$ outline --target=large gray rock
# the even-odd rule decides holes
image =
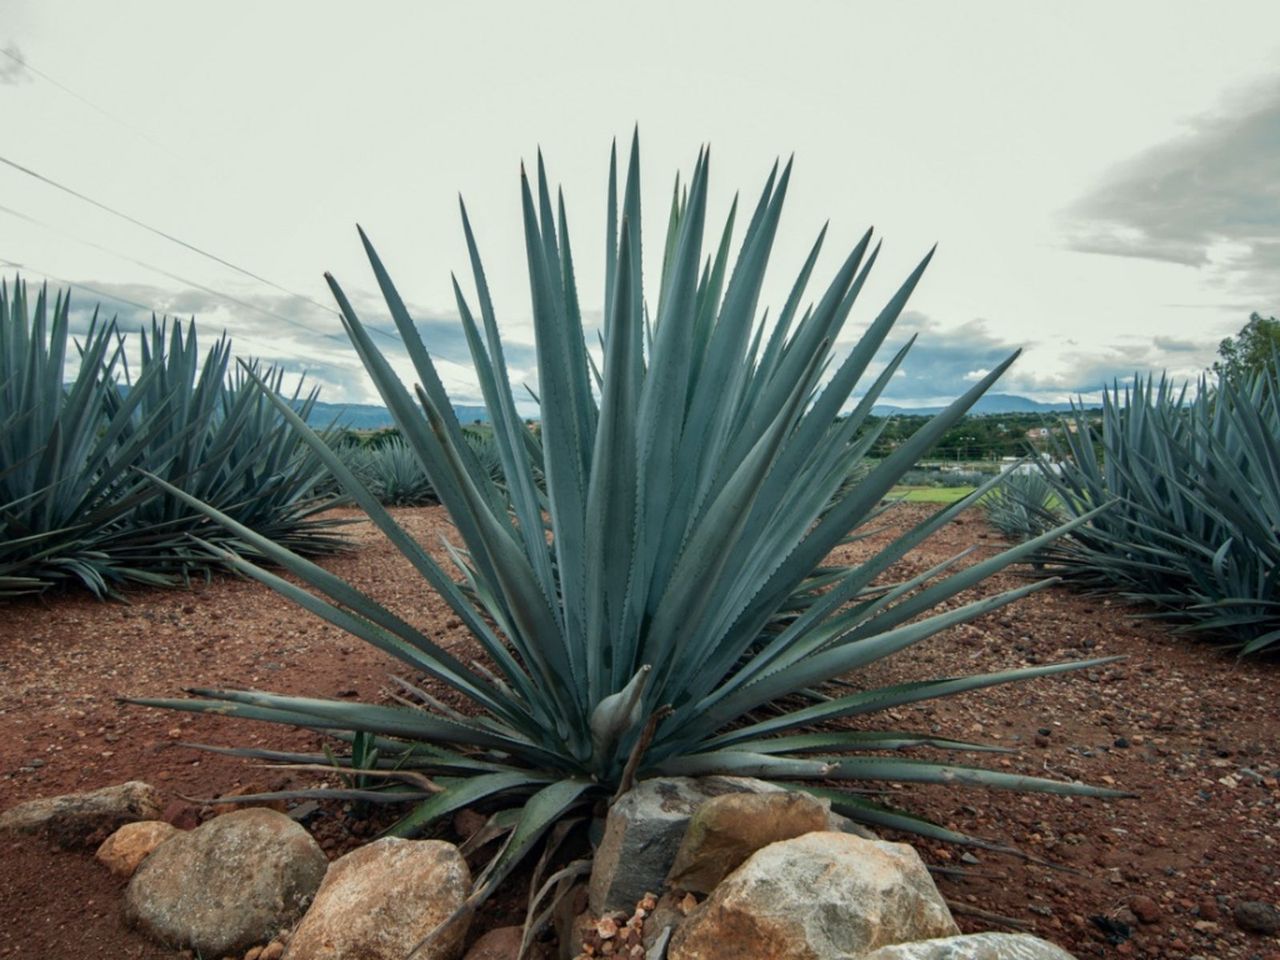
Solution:
[[[750,778],[728,777],[687,778],[668,777],[643,780],[610,807],[601,841],[595,853],[589,887],[589,910],[597,916],[613,911],[631,912],[636,902],[648,892],[660,893],[693,813],[701,803],[715,796],[746,792],[779,792],[781,788],[767,782]]]
[[[71,848],[95,846],[125,823],[160,818],[161,808],[154,788],[140,780],[91,791],[38,799],[19,804],[0,814],[0,833],[7,832],[42,836],[62,847]]]
[[[332,863],[312,904],[290,940],[285,960],[403,960],[421,941],[463,905],[470,891],[471,877],[466,862],[453,844],[436,840],[417,841],[386,837],[354,850]],[[464,912],[428,946],[414,954],[415,960],[452,960],[460,955],[471,915]]]
[[[803,792],[780,791],[764,793],[736,793],[710,798],[699,806],[692,815],[668,876],[669,883],[675,888],[700,893],[710,893],[720,881],[760,849],[772,843],[828,829],[830,803]]]
[[[126,919],[160,942],[177,947],[188,947],[207,957],[224,957],[266,942],[298,920],[323,879],[328,865],[325,855],[307,831],[285,815],[262,807],[220,815],[191,832],[178,832],[156,848],[137,869],[124,895]]]
[[[763,847],[720,883],[711,895],[674,933],[668,955],[671,960],[708,960],[730,956],[744,960],[832,960],[843,957],[857,957],[885,945],[955,935],[960,933],[918,854],[909,845],[867,840],[847,833],[816,832]]]
[[[987,932],[883,947],[866,956],[863,960],[1074,960],[1071,954],[1051,943],[1031,935]]]

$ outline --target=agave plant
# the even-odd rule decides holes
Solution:
[[[1280,435],[1280,397],[1275,369],[1264,369],[1251,378],[1215,384],[1203,379],[1194,398],[1167,379],[1136,377],[1132,385],[1104,391],[1100,431],[1082,409],[1074,413],[1074,431],[1066,432],[1062,475],[1049,478],[1068,513],[1080,515],[1105,498],[1116,498],[1116,508],[1097,517],[1046,552],[1045,558],[1084,586],[1114,590],[1192,631],[1234,643],[1245,653],[1258,652],[1280,641],[1280,459],[1275,438]]]
[[[51,307],[44,288],[29,312],[25,285],[16,282],[12,296],[0,285],[0,596],[39,591],[59,582],[79,582],[101,597],[129,583],[164,585],[221,562],[191,540],[192,533],[237,551],[253,551],[203,514],[157,488],[140,470],[157,473],[272,540],[308,554],[334,549],[342,543],[330,532],[334,521],[315,516],[332,501],[318,490],[327,468],[282,416],[260,383],[278,390],[283,372],[237,370],[229,375],[230,345],[224,335],[205,355],[198,350],[194,329],[153,322],[149,337],[143,336],[140,369],[131,380],[125,359],[125,342],[114,321],[102,321],[95,312],[70,386],[63,383],[70,338],[68,297],[58,293]],[[304,417],[315,400],[315,392],[292,400]]]
[[[1062,519],[1053,485],[1039,469],[1019,470],[1015,468],[1004,475],[1001,481],[983,502],[988,522],[1007,537],[1016,540],[1025,540],[1044,533],[1058,526]]]
[[[949,783],[1096,796],[1110,792],[929,757],[894,755],[897,750],[982,751],[984,746],[923,733],[849,726],[849,719],[906,704],[1079,668],[1070,662],[826,695],[817,687],[1044,587],[1041,582],[939,610],[938,606],[1048,543],[1056,531],[966,567],[959,556],[900,583],[887,576],[897,560],[989,490],[993,481],[903,533],[864,563],[840,570],[824,590],[808,589],[828,552],[869,516],[901,475],[1004,373],[1011,357],[837,496],[877,438],[867,416],[907,354],[903,346],[874,377],[867,372],[929,261],[927,256],[842,358],[834,346],[878,254],[867,231],[814,305],[801,307],[823,239],[820,234],[772,327],[758,314],[758,298],[792,170],[772,171],[731,263],[732,209],[710,256],[704,257],[709,159],[705,151],[672,204],[656,301],[649,310],[642,284],[639,153],[634,143],[623,184],[610,162],[602,356],[592,357],[584,333],[563,197],[553,200],[540,157],[535,185],[521,176],[523,217],[537,346],[545,497],[535,481],[535,446],[516,408],[494,308],[471,223],[461,211],[475,287],[473,302],[455,281],[458,311],[493,424],[502,470],[501,490],[468,447],[428,351],[387,270],[362,231],[364,249],[419,377],[413,395],[402,385],[336,280],[328,278],[352,342],[453,520],[462,543],[448,547],[462,584],[398,525],[334,454],[308,433],[309,440],[356,501],[470,630],[482,657],[470,662],[327,571],[205,509],[296,576],[298,583],[231,557],[229,562],[471,702],[463,713],[425,689],[414,705],[379,705],[234,690],[196,689],[197,699],[146,700],[141,703],[292,724],[341,736],[373,735],[380,760],[418,778],[398,791],[369,792],[382,800],[422,799],[391,831],[409,836],[460,807],[485,802],[512,828],[502,852],[477,879],[474,897],[483,897],[552,824],[576,810],[597,810],[640,776],[726,774],[764,776],[831,797],[835,809],[869,823],[955,840],[967,838],[840,787],[886,781]],[[314,764],[316,755],[242,753]],[[847,417],[837,417],[855,390],[864,391]],[[279,408],[304,433],[306,425],[282,403]]]
[[[231,369],[231,344],[225,333],[203,354],[199,347],[194,321],[184,328],[153,319],[149,334],[141,337],[141,377],[122,391],[130,398],[140,392],[140,463],[263,536],[298,552],[312,554],[334,551],[344,544],[334,533],[336,520],[319,516],[334,501],[320,489],[329,471],[281,415],[269,396],[281,388],[283,369],[261,369],[256,362]],[[155,495],[138,506],[130,517],[130,534],[118,551],[122,557],[149,558],[152,565],[185,575],[210,566],[209,552],[192,548],[191,536],[213,543],[228,542],[236,551],[253,551],[249,545],[233,541],[229,531],[189,505],[149,485]],[[287,400],[300,416],[307,419],[319,395],[314,387],[304,394],[301,381]],[[108,394],[109,411],[122,401]]]
[[[70,342],[69,296],[58,292],[51,304],[47,287],[41,287],[34,304],[29,303],[26,284],[16,277],[12,287],[0,280],[0,597],[40,592],[56,582],[79,582],[100,596],[126,580],[159,583],[164,579],[146,570],[119,563],[112,553],[122,525],[137,503],[155,494],[144,477],[127,471],[142,445],[128,434],[147,429],[151,422],[136,417],[140,396],[119,398],[114,379],[124,366],[124,352],[114,321],[103,320],[96,311],[82,346],[74,380],[63,386]],[[139,378],[144,387],[154,374]]]

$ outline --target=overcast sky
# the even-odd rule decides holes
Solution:
[[[948,399],[1018,345],[1028,349],[999,391],[1060,400],[1141,368],[1194,376],[1253,310],[1280,314],[1280,2],[977,3],[480,3],[96,2],[0,0],[0,156],[279,285],[255,281],[0,162],[0,255],[6,275],[66,280],[127,300],[102,302],[132,326],[144,315],[135,305],[195,318],[208,335],[229,329],[238,352],[281,362],[318,380],[330,401],[369,401],[373,392],[339,331],[321,272],[332,270],[372,322],[384,322],[353,225],[366,227],[437,352],[456,402],[477,399],[453,314],[449,272],[467,267],[455,199],[467,198],[508,340],[531,345],[527,283],[519,230],[518,164],[542,146],[551,176],[565,188],[584,305],[599,314],[608,148],[640,125],[649,238],[659,237],[674,172],[690,168],[701,143],[712,145],[712,217],[722,218],[736,189],[754,200],[775,157],[795,154],[796,165],[766,298],[777,305],[823,221],[832,220],[820,279],[871,224],[886,245],[848,335],[850,340],[935,240],[941,247],[900,328],[922,336],[890,398],[908,405]],[[528,372],[532,353],[516,348],[508,357]],[[87,308],[97,298],[80,288],[73,302]]]

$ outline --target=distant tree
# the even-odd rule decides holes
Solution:
[[[1213,371],[1222,379],[1235,380],[1275,364],[1280,354],[1280,321],[1275,317],[1264,318],[1261,314],[1253,312],[1247,323],[1236,336],[1223,339],[1218,348],[1219,360],[1213,364]]]

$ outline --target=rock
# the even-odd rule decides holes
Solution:
[[[1153,898],[1145,895],[1138,895],[1131,898],[1128,904],[1129,908],[1140,922],[1144,924],[1154,924],[1161,918],[1161,911],[1159,906]]]
[[[192,830],[199,826],[201,821],[198,808],[191,804],[181,800],[173,800],[165,806],[159,818],[181,830]]]
[[[9,832],[42,836],[64,848],[95,846],[125,823],[159,819],[161,810],[156,792],[150,785],[140,781],[129,782],[84,793],[69,794],[33,800],[19,804],[0,814],[0,833]]]
[[[738,793],[714,797],[701,804],[692,816],[668,876],[668,882],[675,888],[701,893],[710,893],[720,881],[759,849],[772,843],[827,829],[830,804],[803,792],[784,791],[775,793]]]
[[[108,837],[96,851],[95,858],[102,863],[114,874],[123,878],[131,877],[139,866],[154,849],[176,832],[176,828],[161,819],[126,823]]]
[[[281,960],[285,951],[285,947],[283,943],[279,941],[274,941],[266,946],[260,955],[259,960]]]
[[[205,956],[223,957],[266,942],[298,920],[324,876],[328,861],[312,837],[293,820],[275,811],[259,808],[226,813],[189,832],[178,831],[151,853],[134,874],[125,895],[125,915],[129,921],[160,942],[177,947],[189,947]]]
[[[223,793],[221,797],[226,798],[226,802],[216,803],[212,806],[211,812],[213,816],[219,816],[241,809],[246,809],[254,807],[263,807],[283,813],[287,812],[287,804],[284,799],[249,801],[241,803],[232,801],[232,798],[268,793],[268,788],[258,783],[251,783],[236,787]]]
[[[828,822],[825,829],[830,832],[839,832],[850,833],[868,840],[877,840],[881,838],[867,827],[849,818],[834,812],[828,814]]]
[[[660,939],[664,942],[685,919],[688,912],[680,907],[683,898],[672,893],[666,893],[658,899],[654,909],[644,921],[642,940],[643,946],[649,951]]]
[[[571,960],[581,953],[584,944],[590,936],[594,934],[597,921],[589,911],[583,911],[572,918],[565,930],[560,936],[560,944],[559,955],[562,960]]]
[[[1260,901],[1243,901],[1234,908],[1234,918],[1237,926],[1248,932],[1271,936],[1280,933],[1280,912],[1275,905]]]
[[[519,950],[522,942],[523,930],[522,926],[507,926],[489,930],[478,939],[466,953],[465,960],[518,960]]]
[[[1018,934],[986,932],[882,947],[865,956],[862,960],[1074,960],[1071,954],[1049,942],[1028,934]]]
[[[600,843],[595,853],[589,887],[589,909],[598,916],[613,911],[630,912],[634,904],[647,892],[660,892],[694,810],[708,798],[731,793],[781,791],[776,785],[750,778],[726,777],[689,778],[670,777],[643,780],[610,807]]]
[[[673,934],[668,955],[671,960],[706,960],[731,956],[744,960],[824,960],[845,955],[857,956],[885,945],[953,935],[960,933],[918,854],[909,845],[867,840],[846,833],[818,832],[764,846],[724,880]]]
[[[571,960],[578,953],[581,943],[579,935],[578,921],[580,917],[587,916],[587,884],[577,884],[566,896],[557,902],[553,911],[552,922],[559,945],[560,960]]]
[[[470,872],[456,845],[436,840],[409,840],[387,837],[361,847],[336,860],[329,868],[312,905],[292,936],[285,955],[288,960],[339,960],[358,957],[362,960],[402,960],[429,934],[462,907],[470,891]],[[471,915],[466,912],[428,946],[414,954],[415,960],[444,960],[460,956]]]

